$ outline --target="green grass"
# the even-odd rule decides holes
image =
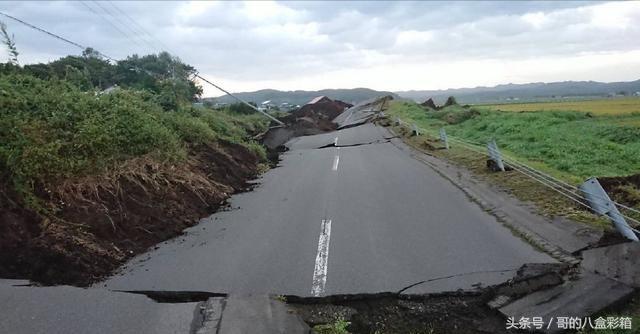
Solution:
[[[344,319],[340,318],[333,323],[320,325],[317,325],[313,327],[314,332],[321,334],[349,334],[347,328],[350,323]]]
[[[0,166],[3,178],[8,177],[12,182],[12,186],[28,200],[38,185],[51,184],[61,180],[100,172],[131,158],[148,155],[160,160],[180,161],[186,158],[189,145],[197,145],[223,140],[243,145],[254,151],[262,157],[266,156],[263,148],[250,139],[250,135],[266,129],[267,121],[257,115],[241,115],[228,112],[186,106],[173,111],[166,111],[156,102],[155,96],[145,91],[122,89],[110,94],[101,95],[83,91],[63,80],[42,80],[25,74],[13,74],[0,77]]]
[[[493,105],[489,106],[492,109],[500,111],[571,111],[588,112],[597,115],[620,115],[636,113],[640,113],[640,97],[630,97],[626,98],[613,98],[579,101],[544,102],[528,103],[514,103]]]
[[[463,108],[459,106],[452,106],[439,111],[427,111],[415,103],[403,101],[396,101],[390,105],[388,112],[392,117],[399,116],[404,120],[435,132],[439,127],[444,127],[449,135],[484,144],[493,137],[503,151],[563,178],[576,182],[592,176],[616,176],[634,174],[640,172],[640,128],[626,124],[640,121],[640,115],[611,116],[593,117],[586,113],[569,111],[507,112],[501,112],[479,107]]]

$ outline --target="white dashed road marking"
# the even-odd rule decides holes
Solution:
[[[324,292],[327,278],[328,262],[331,227],[331,220],[322,220],[321,229],[321,233],[319,237],[317,254],[315,262],[315,267],[313,275],[313,282],[311,292],[313,296],[321,296]]]

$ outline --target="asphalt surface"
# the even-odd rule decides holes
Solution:
[[[32,334],[41,333],[45,334],[60,333],[189,333],[196,308],[197,303],[179,303],[175,304],[157,303],[143,295],[115,292],[103,289],[84,289],[66,286],[50,287],[41,287],[13,286],[29,282],[0,280],[0,304],[2,308],[0,315],[0,333],[27,333]]]
[[[122,272],[95,286],[126,290],[194,290],[234,293],[265,293],[311,295],[397,291],[416,282],[447,276],[456,277],[420,284],[406,291],[410,293],[431,292],[471,287],[478,283],[487,285],[504,281],[523,263],[555,261],[511,234],[507,229],[465,196],[463,192],[430,168],[397,147],[403,144],[382,128],[367,124],[326,134],[296,138],[286,145],[291,149],[283,154],[280,165],[262,176],[254,190],[232,197],[230,210],[217,213],[187,231],[185,235],[161,245],[158,249],[133,259]]]
[[[516,268],[525,263],[555,261],[514,236],[496,220],[467,198],[464,193],[429,167],[411,157],[403,143],[381,127],[365,124],[326,134],[296,138],[286,144],[291,149],[283,154],[280,165],[257,180],[255,190],[232,196],[229,210],[218,212],[190,229],[182,236],[162,244],[155,250],[135,258],[118,274],[88,289],[69,287],[36,287],[16,286],[29,282],[0,280],[0,333],[182,333],[198,331],[224,334],[242,332],[307,332],[303,324],[281,306],[260,294],[293,294],[303,296],[397,291],[423,281],[428,281],[406,289],[403,293],[419,293],[470,288],[502,282],[512,277]],[[159,303],[143,295],[116,291],[202,291],[232,294],[228,299],[210,299],[206,302]],[[358,112],[354,117],[344,119],[344,124],[361,118]],[[216,316],[210,321],[203,321],[202,314]]]

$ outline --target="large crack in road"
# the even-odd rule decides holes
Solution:
[[[522,278],[521,264],[536,262],[539,277],[563,276],[566,267],[517,238],[475,202],[469,201],[466,193],[402,149],[398,139],[380,127],[367,123],[320,135],[300,137],[287,143],[289,150],[283,153],[278,167],[266,173],[253,191],[233,196],[229,204],[234,210],[219,212],[186,231],[183,236],[133,260],[118,274],[88,290],[70,292],[67,288],[48,288],[29,290],[4,289],[3,293],[16,302],[17,307],[2,316],[17,316],[28,307],[36,314],[51,312],[51,307],[22,302],[30,294],[54,295],[60,307],[100,296],[114,307],[141,307],[130,314],[111,314],[127,323],[140,316],[158,323],[188,321],[191,333],[215,328],[217,332],[226,321],[221,312],[228,312],[227,325],[234,323],[234,309],[255,308],[255,321],[269,322],[268,315],[288,314],[280,301],[256,296],[284,295],[290,306],[299,310],[309,324],[318,322],[304,315],[335,306],[350,308],[355,332],[366,332],[385,311],[388,327],[413,317],[413,324],[451,320],[462,329],[472,329],[462,323],[471,309],[492,324],[470,322],[475,326],[495,326],[502,317],[497,310],[520,296],[553,285]],[[607,281],[591,280],[623,294],[626,290]],[[286,323],[296,330],[305,327],[288,316]],[[89,311],[100,316],[106,304]],[[2,323],[9,328],[20,325],[14,320]],[[180,315],[180,319],[166,317],[169,310]],[[213,315],[221,304],[220,316]],[[551,280],[558,285],[562,280]]]

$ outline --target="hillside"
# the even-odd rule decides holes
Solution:
[[[607,83],[591,81],[571,81],[547,83],[509,84],[500,85],[493,87],[484,87],[438,90],[413,90],[396,92],[396,94],[402,97],[412,99],[421,102],[431,97],[438,103],[444,102],[448,96],[454,95],[460,103],[492,103],[509,101],[510,98],[517,98],[520,100],[541,100],[550,99],[556,97],[603,97],[613,93],[624,92],[631,94],[640,91],[640,80],[628,82],[617,82]]]
[[[390,92],[378,91],[366,88],[356,88],[352,89],[327,89],[316,91],[304,91],[300,90],[292,91],[283,91],[270,89],[266,89],[253,92],[247,92],[235,93],[235,95],[247,101],[259,103],[263,101],[271,100],[275,104],[279,104],[285,102],[302,105],[308,102],[315,97],[323,95],[335,100],[340,100],[345,102],[354,104],[360,101],[384,95],[396,95]],[[237,101],[227,95],[213,98],[205,98],[205,100],[214,101],[220,103],[233,103]]]
[[[229,109],[213,111],[204,107],[192,107],[191,102],[199,93],[197,85],[188,79],[189,66],[166,54],[129,58],[114,64],[96,58],[70,56],[45,64],[28,65],[0,64],[0,238],[0,278],[27,278],[41,283],[87,285],[110,273],[133,256],[160,242],[181,234],[183,230],[216,211],[233,193],[246,190],[247,182],[265,168],[266,151],[252,138],[267,129],[268,121],[260,114],[238,114]],[[104,92],[100,85],[106,81],[120,88]],[[149,70],[140,73],[127,70],[132,63]],[[162,77],[167,73],[176,74],[174,82]]]

